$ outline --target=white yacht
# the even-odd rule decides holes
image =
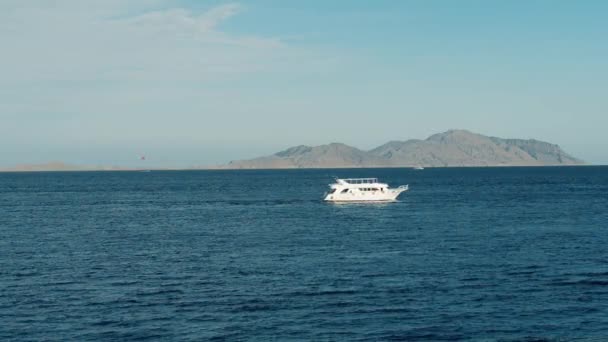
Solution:
[[[380,183],[377,178],[354,178],[350,179],[336,179],[336,183],[330,185],[330,191],[326,194],[324,200],[326,201],[339,202],[354,202],[377,201],[394,201],[403,192],[408,190],[408,185],[404,185],[397,188],[392,189],[388,187],[388,184]]]

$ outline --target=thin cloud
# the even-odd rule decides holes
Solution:
[[[205,13],[199,17],[199,23],[204,27],[208,29],[214,28],[221,22],[237,14],[242,10],[242,6],[238,4],[226,4],[213,8]]]
[[[59,1],[56,6],[13,8],[10,12],[0,16],[5,25],[4,30],[0,26],[0,38],[4,47],[4,62],[0,67],[4,82],[17,81],[22,82],[64,80],[95,80],[122,79],[133,81],[138,79],[159,80],[205,80],[210,76],[225,72],[242,72],[263,70],[273,64],[268,62],[276,58],[287,49],[278,38],[257,36],[230,34],[219,29],[220,24],[238,14],[243,8],[238,4],[219,5],[198,14],[183,8],[174,8],[150,11],[140,8],[139,13],[127,18],[118,14],[122,11],[133,13],[134,9],[122,7],[113,1],[105,8],[99,3],[84,18],[79,7],[70,6],[67,1]]]
[[[199,33],[206,33],[216,28],[218,24],[237,14],[242,6],[235,4],[229,4],[215,7],[203,13],[196,15],[186,9],[178,8],[159,11],[155,11],[136,16],[122,21],[135,25],[145,27],[153,27],[171,30],[183,30],[181,29],[196,31]]]
[[[262,49],[277,48],[283,45],[278,38],[274,38],[251,36],[241,36],[226,34],[217,28],[223,22],[238,14],[242,10],[242,6],[238,4],[227,4],[212,8],[202,13],[196,14],[191,11],[181,8],[177,8],[150,12],[124,19],[116,20],[116,24],[121,25],[135,33],[147,33],[157,35],[170,34],[169,39],[189,39],[191,42],[235,46],[246,48]]]

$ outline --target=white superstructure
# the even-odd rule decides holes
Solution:
[[[392,189],[388,187],[388,184],[380,183],[377,178],[352,178],[350,179],[336,179],[336,183],[330,185],[330,191],[326,194],[324,199],[325,201],[342,202],[376,201],[394,201],[403,192],[408,190],[408,185],[401,186],[397,188]]]

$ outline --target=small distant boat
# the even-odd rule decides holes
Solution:
[[[352,178],[348,179],[336,179],[336,183],[330,185],[330,191],[325,196],[324,200],[334,202],[368,202],[391,201],[395,201],[399,195],[409,189],[409,185],[404,185],[397,188],[389,188],[388,184],[379,182],[377,178]]]
[[[420,166],[417,166],[412,168],[415,170],[424,170],[424,167]]]

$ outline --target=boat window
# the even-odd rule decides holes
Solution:
[[[334,188],[335,189],[331,189],[329,192],[329,194],[331,194],[335,193],[336,189]]]
[[[348,192],[349,189],[347,187],[345,190],[344,188],[341,192],[341,193],[345,193]]]

